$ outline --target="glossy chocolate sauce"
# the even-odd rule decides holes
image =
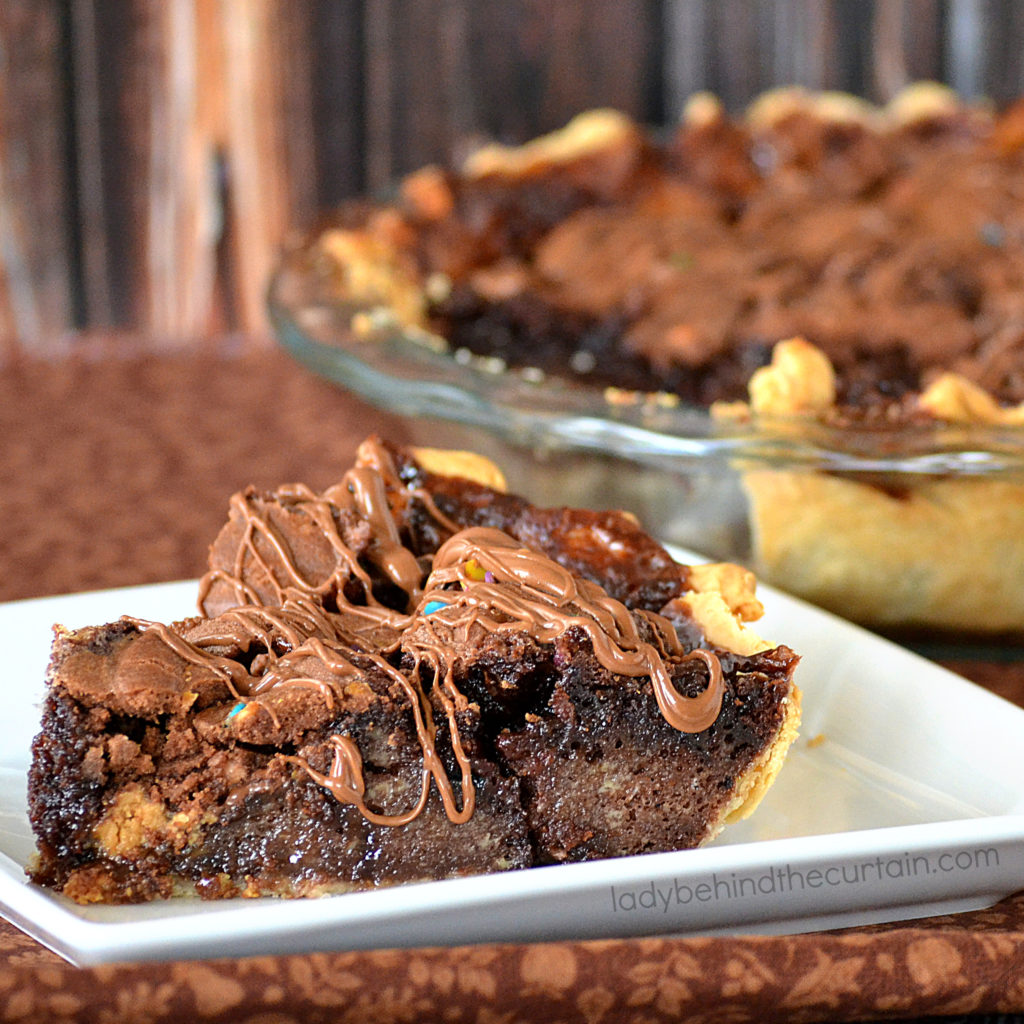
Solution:
[[[333,762],[325,775],[299,756],[286,756],[342,802],[353,805],[371,822],[384,825],[405,825],[424,811],[433,779],[449,819],[457,824],[471,818],[476,803],[471,766],[463,748],[457,717],[469,704],[454,682],[455,644],[467,642],[472,628],[492,633],[525,633],[544,646],[573,628],[583,632],[601,666],[618,676],[649,677],[664,720],[680,732],[697,733],[712,725],[720,713],[725,687],[717,655],[699,648],[686,653],[671,622],[653,611],[631,611],[597,584],[576,576],[545,555],[525,547],[501,530],[483,527],[461,529],[400,479],[390,452],[371,441],[360,448],[358,463],[339,483],[320,496],[299,484],[278,492],[282,501],[300,505],[337,557],[332,577],[319,583],[302,575],[288,542],[249,496],[236,494],[231,508],[244,525],[234,562],[234,575],[213,570],[201,581],[200,608],[215,581],[229,582],[239,603],[192,643],[169,628],[133,620],[140,629],[155,629],[167,645],[190,664],[205,666],[221,676],[240,704],[260,707],[276,717],[263,698],[284,687],[301,687],[319,691],[331,711],[344,694],[345,683],[362,675],[369,663],[402,688],[412,714],[424,763],[419,801],[409,809],[385,813],[366,806],[362,759],[357,744],[348,736],[332,736]],[[396,520],[396,507],[416,497],[451,537],[435,552],[428,576],[423,561],[404,545]],[[370,527],[370,540],[361,556],[403,595],[403,608],[388,607],[374,596],[369,570],[342,538],[337,511],[351,511]],[[460,776],[461,804],[438,753],[431,693],[444,711]],[[700,660],[707,669],[708,685],[696,697],[685,696],[675,688],[666,662]],[[275,586],[277,607],[259,605],[245,574],[255,565]],[[248,651],[255,646],[262,650],[249,669],[217,652],[226,648]],[[400,648],[414,659],[411,672],[400,671],[388,659]],[[354,578],[362,582],[362,604],[348,598],[345,583]],[[311,677],[301,666],[312,657],[328,679]],[[374,646],[368,635],[384,630],[393,638],[389,645]],[[327,611],[318,601],[327,592],[334,593],[338,611]]]
[[[709,686],[696,698],[683,697],[673,686],[662,655],[684,655],[676,633],[669,621],[652,612],[638,612],[651,626],[659,647],[641,639],[633,614],[596,584],[576,577],[549,558],[522,546],[503,532],[486,527],[463,530],[447,541],[437,553],[421,606],[443,601],[447,606],[434,614],[466,635],[472,623],[491,631],[527,631],[540,643],[549,643],[574,626],[584,631],[598,660],[610,672],[631,677],[650,676],[661,712],[672,727],[684,732],[700,732],[717,719],[724,690],[720,664],[711,652],[695,651],[685,657],[697,657],[708,665]],[[468,574],[467,566],[478,565],[491,577],[478,580]],[[461,591],[445,589],[450,583],[459,583]]]

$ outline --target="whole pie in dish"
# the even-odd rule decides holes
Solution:
[[[921,85],[880,109],[844,96],[783,90],[764,95],[741,119],[731,119],[708,95],[691,99],[677,132],[660,144],[620,113],[603,110],[581,115],[560,131],[519,147],[490,146],[475,152],[458,172],[426,167],[403,180],[399,201],[386,206],[353,205],[319,242],[337,266],[339,289],[349,296],[387,307],[400,322],[440,335],[451,348],[623,389],[670,392],[697,405],[745,399],[753,371],[769,363],[775,343],[798,335],[822,351],[835,368],[837,415],[853,418],[965,417],[1022,421],[1024,396],[1024,272],[1024,106],[999,115],[965,105],[940,86]]]
[[[408,176],[390,204],[353,203],[314,246],[341,295],[361,305],[349,329],[368,340],[385,321],[464,363],[564,378],[605,392],[611,417],[623,403],[650,399],[708,409],[717,425],[791,423],[789,437],[816,426],[827,428],[832,446],[877,454],[873,473],[837,475],[739,465],[749,500],[752,563],[760,575],[863,622],[990,632],[1024,631],[1024,493],[1019,482],[987,471],[990,444],[1020,454],[1024,406],[1024,103],[998,113],[987,106],[965,104],[944,87],[920,83],[880,108],[848,96],[784,89],[765,94],[741,117],[730,117],[710,95],[694,96],[675,130],[657,139],[616,111],[591,111],[554,133],[521,146],[484,146],[456,170],[427,167]],[[905,474],[891,452],[948,427],[976,433],[953,447],[980,446],[974,464]]]
[[[398,449],[370,439],[341,481],[321,494],[299,485],[235,494],[199,589],[199,615],[168,625],[130,618],[74,631],[56,628],[41,730],[33,745],[28,804],[40,851],[30,877],[80,902],[131,902],[181,894],[310,896],[397,883],[698,846],[753,810],[778,772],[798,727],[797,654],[761,640],[747,624],[762,613],[749,572],[729,564],[681,566],[627,514],[538,507],[506,491],[495,465],[467,453]]]

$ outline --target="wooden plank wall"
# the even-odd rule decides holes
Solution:
[[[671,122],[689,93],[708,87],[738,110],[761,90],[780,83],[843,89],[883,101],[909,81],[934,77],[970,95],[1005,101],[1024,92],[1024,0],[0,0],[0,356],[25,348],[39,351],[88,329],[121,329],[156,343],[188,344],[215,332],[265,332],[262,304],[266,278],[285,237],[346,196],[386,188],[396,176],[425,162],[456,159],[476,140],[492,136],[513,142],[556,127],[587,106],[614,105],[651,124]]]

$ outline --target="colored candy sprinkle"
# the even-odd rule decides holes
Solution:
[[[465,566],[466,575],[471,579],[479,581],[485,581],[488,574],[480,564],[474,559],[470,559]]]
[[[226,720],[230,720],[239,714],[246,706],[244,702],[238,702],[227,715]]]
[[[424,614],[430,615],[448,606],[445,602],[437,600],[432,600],[427,603],[424,609]]]

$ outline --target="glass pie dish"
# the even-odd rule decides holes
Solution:
[[[731,118],[712,97],[694,96],[669,138],[656,138],[617,111],[588,111],[557,132],[515,147],[484,146],[455,171],[426,167],[404,178],[389,202],[360,201],[284,257],[270,291],[270,316],[283,345],[309,367],[387,410],[408,416],[416,443],[481,450],[505,468],[511,485],[545,503],[627,509],[664,540],[753,568],[761,578],[858,622],[891,632],[997,637],[1024,636],[1024,221],[1018,196],[1024,168],[1024,100],[1000,115],[922,83],[881,109],[850,97],[782,90],[763,95],[742,118]]]
[[[495,460],[505,472],[511,489],[531,494],[539,504],[628,509],[655,535],[713,558],[747,564],[764,580],[857,621],[899,636],[1024,639],[1024,428],[1012,425],[957,425],[938,422],[852,427],[795,416],[722,417],[668,395],[596,387],[451,349],[439,335],[402,325],[387,309],[346,301],[315,240],[286,253],[269,288],[269,312],[279,342],[299,363],[382,409],[406,417],[414,444],[475,450]]]

